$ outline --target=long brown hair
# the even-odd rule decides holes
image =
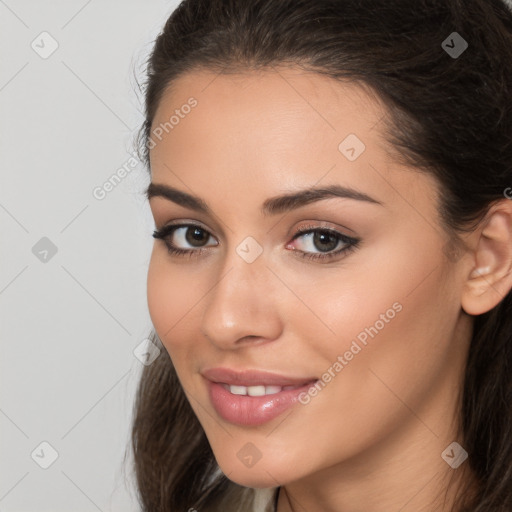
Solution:
[[[386,136],[404,162],[424,172],[432,173],[441,184],[441,216],[445,229],[454,239],[481,219],[493,201],[504,198],[504,190],[512,185],[512,13],[502,0],[184,0],[171,15],[156,40],[147,64],[147,79],[144,85],[146,119],[138,138],[139,153],[149,169],[149,144],[154,114],[167,86],[185,72],[201,68],[226,73],[288,63],[338,80],[351,80],[373,90],[387,105]],[[135,401],[131,444],[140,505],[147,512],[250,510],[253,491],[228,480],[220,471],[204,432],[190,406],[165,348],[154,331],[151,336],[162,354],[143,370]],[[461,428],[469,463],[480,484],[474,502],[459,505],[462,512],[503,512],[512,510],[512,296],[510,292],[492,311],[475,317],[462,394]],[[469,44],[460,56],[449,55],[441,45],[455,31]]]

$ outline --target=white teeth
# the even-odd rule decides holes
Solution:
[[[233,394],[242,395],[246,395],[247,393],[247,388],[244,386],[238,386],[232,385],[234,386],[230,386],[230,392]]]
[[[253,386],[247,387],[247,394],[250,396],[264,396],[265,394],[265,386],[261,385],[262,386]]]
[[[223,387],[228,390],[233,394],[238,395],[246,395],[255,397],[269,395],[278,393],[284,390],[291,389],[295,386],[285,386],[285,387],[269,385],[269,386],[260,385],[252,386],[243,386],[231,385],[223,384]]]
[[[279,392],[283,389],[285,389],[278,386],[266,386],[265,390],[265,394],[274,394]]]

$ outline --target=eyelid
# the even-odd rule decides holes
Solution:
[[[305,225],[300,223],[298,227],[294,227],[288,235],[294,240],[298,237],[312,231],[327,231],[348,239],[358,240],[359,238],[354,230],[340,224],[334,224],[326,221],[322,221],[305,221]],[[350,235],[346,232],[352,233]]]
[[[166,230],[173,228],[177,229],[185,227],[197,227],[205,231],[214,238],[217,238],[213,234],[211,229],[204,224],[200,221],[188,219],[179,220],[171,221],[162,225],[160,228],[156,227],[156,230],[160,232]]]
[[[210,229],[200,221],[191,219],[185,219],[175,220],[165,223],[164,222],[160,228],[156,227],[159,231],[167,228],[179,226],[178,227],[188,226],[191,225],[199,227],[211,233]]]
[[[297,229],[295,226],[292,230],[292,232],[296,232],[298,230],[302,230],[307,228],[312,229],[324,229],[338,232],[345,231],[349,233],[339,233],[344,234],[349,237],[352,236],[356,237],[356,232],[352,229],[342,224],[326,221],[314,219],[310,219],[308,220],[302,222],[304,223],[299,223]]]

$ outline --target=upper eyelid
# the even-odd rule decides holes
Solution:
[[[337,229],[329,226],[319,225],[308,225],[306,226],[302,226],[295,231],[294,237],[309,233],[309,232],[320,231],[326,231],[349,237],[351,236],[341,232]]]

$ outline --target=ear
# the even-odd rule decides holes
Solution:
[[[465,312],[471,315],[480,315],[494,308],[512,289],[512,199],[503,199],[493,204],[478,227],[472,234],[471,266],[464,284],[461,301],[461,305]]]

